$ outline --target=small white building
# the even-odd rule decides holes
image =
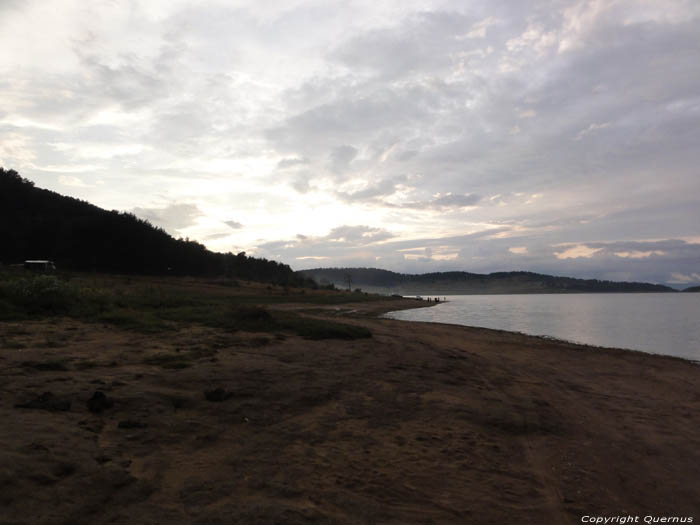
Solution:
[[[24,260],[24,268],[30,270],[38,271],[43,272],[50,272],[55,271],[55,266],[53,262],[49,260]]]

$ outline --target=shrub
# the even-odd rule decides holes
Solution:
[[[41,313],[56,314],[67,313],[76,304],[78,294],[74,287],[68,283],[60,280],[54,276],[44,275],[7,281],[0,284],[0,300],[6,302],[28,314],[37,314]]]
[[[286,318],[281,323],[283,327],[293,331],[297,334],[305,338],[314,340],[329,339],[341,339],[350,340],[364,338],[368,338],[372,336],[371,332],[365,327],[341,323],[326,320],[295,316]]]

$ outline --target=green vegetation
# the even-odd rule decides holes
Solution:
[[[367,328],[305,316],[295,312],[270,309],[266,306],[288,303],[331,305],[357,301],[372,301],[386,298],[362,294],[320,291],[308,293],[281,288],[264,290],[250,286],[244,289],[239,285],[231,291],[208,287],[206,282],[183,281],[175,277],[158,282],[146,279],[126,279],[113,276],[72,276],[38,275],[19,270],[0,274],[0,321],[66,316],[86,321],[107,323],[124,329],[147,333],[175,330],[181,325],[198,324],[233,332],[237,331],[271,333],[280,338],[282,332],[290,332],[309,339],[352,339],[372,337]],[[44,346],[58,347],[67,344],[68,336],[54,334],[45,341]],[[192,357],[191,352],[188,356],[175,358],[168,367],[178,367]]]
[[[303,337],[314,340],[327,339],[341,339],[350,340],[371,337],[371,332],[365,327],[330,321],[303,317],[297,315],[292,317],[282,320],[281,325],[285,328],[290,330]]]

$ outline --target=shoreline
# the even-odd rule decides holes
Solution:
[[[597,345],[574,341],[547,335],[543,335],[529,334],[524,332],[469,325],[431,321],[411,320],[396,319],[387,317],[381,317],[389,320],[402,322],[431,324],[438,326],[454,326],[463,327],[475,330],[481,330],[499,333],[510,334],[547,341],[563,345],[586,348],[598,351],[628,352],[637,353],[648,356],[672,359],[690,363],[696,365],[700,365],[700,360],[667,354],[656,353],[638,349],[610,346]]]
[[[594,349],[620,351],[639,352],[648,355],[680,359],[700,366],[700,358],[696,359],[676,355],[659,353],[637,348],[613,346],[608,346],[577,341],[546,334],[531,334],[519,331],[455,323],[435,321],[426,321],[418,319],[398,319],[386,316],[389,314],[414,308],[407,307],[389,311],[380,314],[382,318],[408,322],[427,323],[450,326],[463,326],[471,328],[489,330],[517,334],[529,337],[540,338],[566,344],[588,347]],[[451,302],[448,300],[435,303],[430,303],[424,306],[417,307],[416,309]],[[656,294],[665,292],[647,292]],[[634,292],[629,292],[626,294],[637,294]],[[498,294],[489,294],[492,295],[500,295]]]

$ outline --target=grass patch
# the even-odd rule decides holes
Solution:
[[[124,308],[106,312],[98,316],[97,319],[103,322],[117,326],[124,329],[136,331],[144,333],[156,333],[165,331],[170,328],[163,320],[158,318],[154,312]]]
[[[242,304],[280,304],[297,303],[317,305],[335,305],[348,303],[367,302],[385,301],[397,298],[371,294],[367,295],[355,293],[335,292],[331,293],[313,293],[293,295],[246,295],[236,296],[235,301]]]
[[[332,339],[354,340],[355,339],[368,338],[372,336],[371,332],[365,327],[325,320],[298,316],[290,316],[281,321],[282,326],[302,337],[313,340]]]
[[[60,315],[66,315],[76,317],[83,317],[107,310],[110,306],[110,294],[106,291],[83,286],[52,275],[11,276],[3,275],[0,279],[0,320],[19,320],[34,317],[42,317]]]
[[[283,332],[291,332],[309,339],[354,339],[372,337],[366,328],[302,316],[297,313],[270,311],[265,305],[292,303],[303,303],[311,305],[332,305],[352,302],[386,300],[387,297],[354,293],[303,290],[291,293],[288,289],[280,292],[271,288],[266,292],[251,285],[250,291],[260,291],[254,295],[239,295],[235,292],[224,292],[222,288],[238,288],[241,284],[234,280],[200,281],[200,286],[193,280],[127,279],[111,276],[83,277],[71,279],[48,275],[33,275],[19,274],[14,276],[0,275],[0,320],[40,318],[66,316],[90,322],[104,322],[123,329],[147,333],[156,333],[175,329],[179,323],[198,324],[231,332],[240,331],[276,334]],[[56,337],[46,341],[45,346],[62,347],[67,339]],[[222,287],[201,286],[215,282]]]

